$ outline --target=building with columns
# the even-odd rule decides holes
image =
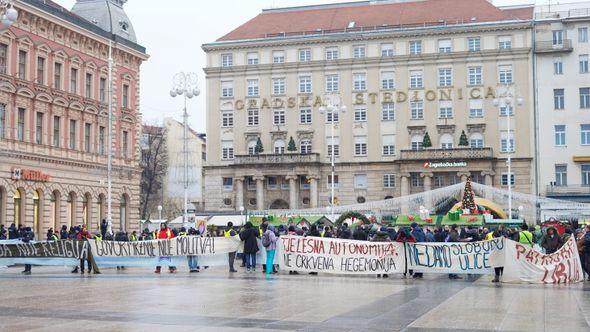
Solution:
[[[499,8],[484,0],[455,0],[389,1],[383,0],[265,10],[260,14],[214,42],[203,45],[207,58],[207,164],[205,168],[205,205],[207,210],[306,208],[324,207],[330,204],[331,180],[336,186],[335,203],[342,205],[408,195],[454,184],[471,176],[474,181],[505,188],[511,180],[515,191],[532,193],[533,140],[532,83],[532,7]],[[493,107],[497,86],[514,83],[525,104],[511,109]],[[346,112],[319,112],[335,96]],[[512,174],[508,174],[506,162],[510,149],[512,153]],[[336,156],[334,180],[330,177],[332,151]],[[512,125],[508,131],[506,116]]]
[[[14,223],[32,227],[39,238],[43,238],[49,228],[84,224],[96,231],[101,219],[106,218],[108,193],[107,186],[108,122],[108,60],[110,43],[114,62],[112,86],[114,123],[113,130],[113,188],[112,192],[113,230],[130,230],[138,228],[139,187],[139,139],[140,129],[139,97],[140,65],[147,57],[145,48],[138,44],[131,24],[123,10],[124,0],[93,1],[78,0],[71,12],[50,1],[18,0],[14,4],[19,13],[18,21],[10,28],[0,33],[0,159],[0,223],[6,225]]]

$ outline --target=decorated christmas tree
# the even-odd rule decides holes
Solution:
[[[298,151],[297,150],[296,144],[295,142],[292,136],[291,135],[289,142],[288,141],[287,151],[292,152]]]
[[[463,130],[460,137],[458,146],[469,146],[469,144],[468,139],[464,130]]]
[[[260,154],[260,153],[264,152],[264,149],[260,138],[259,136],[256,142],[255,151],[256,154]]]
[[[423,148],[427,148],[432,147],[432,143],[429,135],[428,132],[426,132],[423,139],[423,143],[422,146]]]
[[[475,196],[471,185],[471,179],[472,178],[468,177],[465,186],[462,201],[462,209],[465,211],[469,211],[473,213],[477,211],[477,207],[474,200]]]

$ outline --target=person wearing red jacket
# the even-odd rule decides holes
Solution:
[[[160,229],[156,234],[156,239],[160,240],[161,239],[170,239],[174,238],[174,233],[171,229],[167,227],[167,224],[163,223],[162,222]],[[169,272],[171,273],[175,273],[176,271],[176,267],[174,266],[169,266]],[[159,274],[161,271],[161,266],[157,266],[155,272]]]
[[[81,230],[77,233],[76,238],[76,240],[81,241],[85,241],[89,239],[92,239],[92,236],[85,226],[82,226]],[[87,262],[88,272],[89,273],[93,272],[92,271],[92,267],[89,259],[88,260],[88,257],[84,258],[80,258],[80,273],[83,274],[85,273],[84,264],[85,260]],[[77,267],[71,272],[73,273],[77,273],[78,271],[78,267]]]

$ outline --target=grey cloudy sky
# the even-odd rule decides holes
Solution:
[[[139,43],[146,47],[150,58],[142,67],[141,92],[141,110],[144,122],[156,123],[168,116],[181,120],[182,99],[178,97],[173,100],[169,95],[173,75],[181,71],[198,73],[202,95],[190,101],[188,109],[190,116],[190,124],[196,131],[205,132],[205,99],[204,74],[202,69],[205,65],[205,55],[200,46],[213,41],[255,16],[263,9],[273,7],[282,7],[339,2],[336,0],[170,0],[166,1],[156,0],[128,0],[125,9],[135,29]],[[495,5],[514,5],[531,3],[536,0],[495,0]],[[76,0],[53,0],[66,8],[71,9]],[[537,0],[537,4],[545,4],[550,0]],[[574,0],[560,2],[580,2]],[[552,4],[560,1],[553,0]]]

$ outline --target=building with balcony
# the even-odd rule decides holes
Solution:
[[[49,228],[84,224],[96,231],[101,220],[107,217],[107,180],[108,130],[113,129],[113,177],[112,204],[113,230],[130,230],[138,228],[139,192],[140,171],[138,141],[140,130],[139,95],[140,65],[147,57],[145,48],[136,43],[131,23],[124,13],[122,0],[94,1],[79,0],[72,12],[50,1],[28,0],[17,0],[14,4],[19,13],[17,23],[0,33],[0,159],[0,223],[8,226],[13,223],[32,227],[38,238],[42,239]],[[109,94],[108,75],[109,42],[113,44],[113,102],[114,126],[109,128],[107,103]]]
[[[456,183],[469,176],[479,182],[504,188],[510,180],[519,192],[532,192],[533,120],[531,93],[533,7],[498,8],[485,0],[426,0],[422,1],[371,1],[265,10],[257,16],[214,42],[202,46],[206,53],[208,160],[205,169],[205,200],[207,210],[221,210],[324,207],[329,205],[332,180],[335,184],[337,204],[350,204],[406,195]],[[496,108],[492,104],[498,84],[517,84],[525,104],[514,109]],[[318,112],[334,94],[347,109],[346,113]],[[506,162],[509,152],[513,158],[513,173],[508,175]],[[330,177],[332,152],[336,155],[335,178]],[[511,122],[511,131],[506,126],[506,116]],[[432,145],[424,144],[427,133]]]

